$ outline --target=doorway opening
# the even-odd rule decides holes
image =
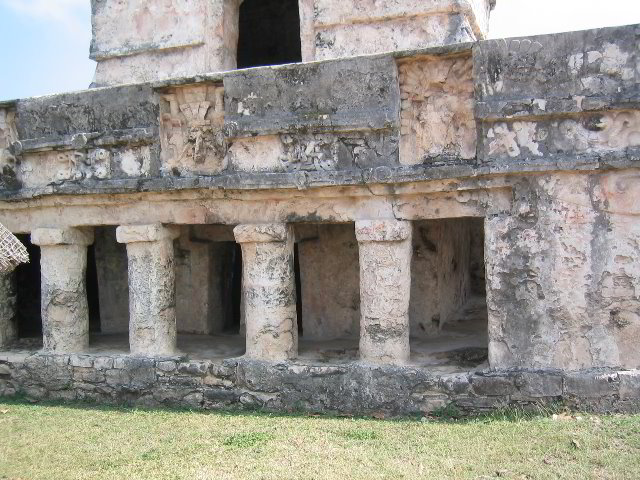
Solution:
[[[296,282],[298,287],[299,347],[299,357],[316,361],[332,362],[351,361],[357,359],[358,353],[360,314],[359,253],[354,223],[342,224],[308,224],[295,226],[296,250]]]
[[[487,363],[488,341],[488,320],[484,279],[484,218],[459,218],[413,221],[413,254],[411,268],[411,296],[409,313],[411,329],[411,363],[454,371],[478,367]]]
[[[239,17],[239,35],[237,53],[237,68],[244,68],[302,62],[301,50],[300,23],[298,0],[245,0],[240,8]]]
[[[15,284],[16,304],[17,340],[12,348],[35,350],[42,347],[41,289],[40,248],[31,243],[29,234],[15,235],[26,248],[29,256],[29,262],[19,265],[13,273]]]

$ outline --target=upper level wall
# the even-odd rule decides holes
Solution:
[[[239,28],[239,10],[243,0],[130,0],[126,2],[115,0],[92,0],[92,17],[93,35],[90,57],[98,62],[93,85],[103,86],[143,82],[236,69]],[[302,61],[309,61],[443,45],[483,39],[487,34],[490,8],[495,0],[299,0]]]
[[[493,0],[300,0],[302,43],[303,61],[319,60],[445,45],[480,40],[487,36],[490,11],[495,4]]]
[[[92,37],[90,58],[97,61],[93,86],[102,86],[151,81],[179,76],[188,76],[203,73],[230,70],[236,68],[236,53],[238,37],[238,17],[240,0],[129,0],[125,2],[117,0],[92,0]]]

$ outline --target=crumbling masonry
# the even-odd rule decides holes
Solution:
[[[556,402],[598,411],[639,411],[640,400],[640,25],[517,39],[485,40],[492,0],[297,0],[277,2],[248,0],[136,1],[94,0],[91,56],[98,64],[90,90],[0,103],[0,222],[26,242],[33,261],[0,278],[0,395],[23,394],[35,398],[214,408],[237,406],[271,409],[406,414],[427,412],[451,404],[468,411]]]

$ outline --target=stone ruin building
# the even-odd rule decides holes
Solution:
[[[463,411],[557,402],[598,411],[640,411],[640,25],[523,38],[485,40],[493,0],[92,0],[94,81],[89,90],[0,103],[0,221],[26,244],[32,261],[0,279],[0,394],[37,398],[213,408],[236,407],[336,412],[414,414],[453,405]]]

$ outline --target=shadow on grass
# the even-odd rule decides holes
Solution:
[[[124,403],[116,403],[104,404],[91,401],[78,401],[68,402],[56,400],[35,400],[23,395],[15,395],[10,397],[0,396],[0,403],[7,405],[42,407],[56,407],[87,411],[96,411],[130,413],[138,412],[211,415],[236,417],[301,418],[313,419],[318,421],[339,419],[348,420],[369,420],[389,422],[403,422],[444,423],[458,424],[496,421],[509,422],[520,422],[549,417],[555,414],[568,411],[566,406],[561,403],[528,405],[521,407],[508,407],[482,413],[469,414],[461,410],[453,403],[447,405],[428,413],[402,416],[385,416],[377,412],[369,414],[354,415],[335,412],[316,412],[306,411],[300,408],[285,412],[269,410],[257,407],[203,409],[175,406],[159,406],[155,407],[135,406]]]

